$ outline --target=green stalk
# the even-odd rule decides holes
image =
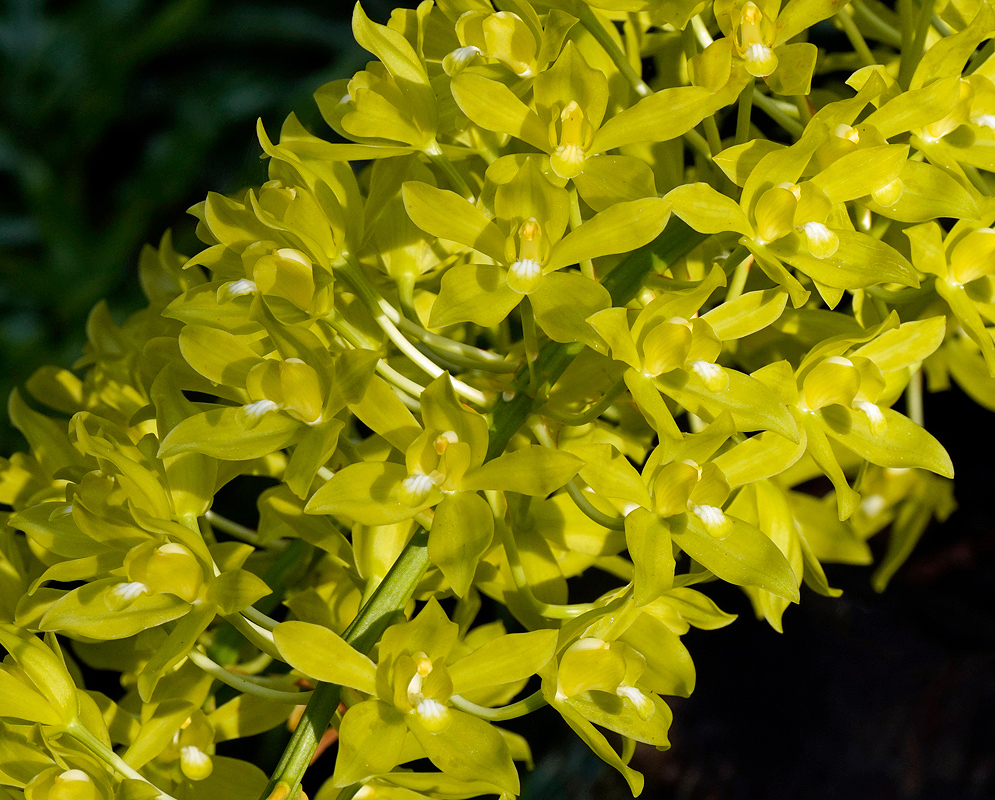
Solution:
[[[800,122],[790,117],[782,105],[777,101],[761,92],[756,92],[754,98],[755,105],[762,110],[796,140],[801,137],[804,127]],[[798,110],[792,107],[792,113]]]
[[[273,702],[294,705],[300,705],[310,700],[312,693],[308,692],[275,690],[262,685],[257,680],[232,672],[217,664],[207,656],[196,650],[188,652],[188,659],[198,667],[219,681],[243,693],[253,695]]]
[[[872,37],[882,43],[898,49],[901,47],[902,38],[901,33],[878,16],[861,0],[855,0],[851,3],[855,16],[859,16],[859,21]]]
[[[751,115],[755,90],[755,79],[752,79],[746,86],[741,93],[738,101],[735,137],[735,144],[739,145],[747,142],[749,138],[751,119]]]
[[[906,404],[907,416],[920,427],[924,427],[923,384],[923,378],[922,369],[914,371],[906,390]]]
[[[611,58],[615,65],[640,97],[647,97],[654,92],[634,70],[626,55],[604,27],[587,2],[580,0],[573,4],[573,12],[582,24],[592,36],[604,49]]]
[[[475,202],[475,195],[455,166],[444,153],[439,145],[434,141],[423,151],[429,159],[445,176],[451,187],[471,203]]]
[[[546,407],[542,411],[543,415],[569,426],[580,426],[588,424],[598,418],[612,405],[619,394],[625,389],[624,381],[619,381],[608,389],[602,397],[585,410],[574,414],[557,412]]]
[[[925,42],[932,23],[935,0],[922,0],[914,36],[909,47],[903,49],[899,68],[898,81],[903,88],[907,89],[925,50]]]
[[[459,695],[453,695],[450,699],[454,706],[485,720],[492,721],[500,721],[518,718],[548,705],[540,690],[532,694],[521,700],[503,707],[493,708],[480,706],[467,700]]]
[[[611,530],[620,531],[625,531],[624,518],[619,516],[613,517],[602,512],[593,505],[585,496],[574,480],[570,480],[566,485],[567,492],[579,510],[596,523]]]
[[[855,51],[866,65],[874,65],[878,63],[856,23],[853,18],[853,9],[845,6],[837,15],[837,19]]]
[[[359,652],[367,654],[410,599],[418,583],[428,567],[428,533],[420,528],[414,535],[369,600],[343,634],[343,638]],[[340,686],[319,682],[262,796],[271,800],[282,800],[295,794],[323,735],[338,708],[340,700]]]
[[[524,344],[529,375],[529,389],[534,392],[538,385],[537,380],[537,367],[540,356],[536,324],[533,310],[529,298],[525,295],[519,307],[521,318]]]
[[[75,720],[65,727],[65,733],[100,759],[109,765],[122,776],[129,779],[143,782],[159,793],[156,800],[175,800],[171,795],[159,789],[154,784],[125,762],[113,749],[107,746],[101,741],[87,728],[79,722],[80,721]]]

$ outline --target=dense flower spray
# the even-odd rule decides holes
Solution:
[[[204,249],[191,257],[176,252],[168,235],[138,265],[149,306],[117,326],[103,304],[92,311],[85,354],[74,371],[42,367],[8,406],[30,449],[0,461],[0,714],[0,797],[33,800],[231,800],[292,798],[328,727],[335,728],[334,767],[318,798],[457,798],[518,795],[530,745],[499,724],[547,705],[639,794],[643,777],[628,765],[637,743],[668,747],[669,697],[691,693],[696,671],[680,636],[733,621],[708,598],[713,580],[741,586],[756,614],[778,630],[803,587],[832,597],[823,562],[870,563],[867,539],[887,527],[891,542],[872,580],[882,589],[932,518],[952,511],[951,459],[922,425],[922,384],[941,390],[953,379],[982,404],[995,409],[995,183],[994,9],[988,0],[924,4],[906,34],[877,2],[609,0],[429,0],[376,23],[357,4],[352,30],[373,59],[360,73],[320,88],[315,99],[332,132],[307,130],[293,115],[279,133],[258,129],[270,180],[232,196],[213,194],[192,209]],[[219,743],[288,725],[293,732],[274,774],[214,751]],[[267,477],[254,530],[228,520],[213,507],[220,488],[248,476]],[[83,685],[78,663],[120,672],[122,695],[114,700]],[[613,589],[578,603],[578,578],[597,570]],[[827,52],[825,30],[840,27],[852,49]]]

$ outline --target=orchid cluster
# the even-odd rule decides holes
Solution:
[[[803,589],[834,597],[823,563],[870,564],[869,538],[887,529],[891,540],[872,580],[883,589],[931,520],[952,513],[951,459],[922,425],[922,391],[956,384],[995,410],[995,7],[987,0],[911,4],[913,24],[871,0],[472,0],[427,0],[378,24],[356,5],[353,34],[373,58],[362,72],[318,89],[316,101],[331,131],[311,133],[292,115],[277,136],[258,130],[270,180],[233,196],[212,195],[192,209],[204,250],[187,257],[167,237],[141,254],[139,273],[149,306],[117,325],[105,304],[91,313],[86,352],[73,371],[43,366],[8,406],[30,449],[0,462],[0,723],[0,798],[7,800],[294,800],[313,755],[337,739],[319,799],[516,797],[530,744],[499,724],[549,705],[639,795],[643,777],[628,765],[638,743],[666,749],[672,716],[665,698],[692,692],[696,670],[681,638],[690,628],[715,629],[734,621],[708,597],[715,580],[740,586],[756,615],[778,630]],[[284,726],[294,731],[273,775],[215,751],[218,744]],[[214,506],[222,486],[265,477],[253,529],[226,518]],[[86,688],[79,664],[120,673],[119,698]],[[582,601],[576,588],[583,573],[599,573],[604,595]],[[852,48],[826,50],[834,26]]]

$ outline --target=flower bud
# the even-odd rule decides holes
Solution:
[[[607,642],[597,638],[583,638],[573,643],[564,653],[560,662],[557,680],[557,698],[562,700],[588,690],[599,690],[613,693],[625,678],[626,668],[625,660],[620,653]]]
[[[203,571],[196,557],[185,546],[174,543],[167,543],[156,548],[145,563],[145,578],[144,582],[153,593],[163,593],[172,594],[189,603],[195,602],[203,585]]]
[[[659,517],[671,517],[686,512],[688,500],[702,472],[696,463],[686,460],[668,464],[661,468],[653,482],[653,510]]]
[[[298,250],[290,248],[282,248],[270,255],[264,255],[255,262],[252,273],[255,283],[263,294],[281,298],[288,301],[302,311],[308,311],[314,298],[315,286],[312,262],[308,256]]]
[[[655,325],[642,339],[643,367],[646,374],[653,377],[684,367],[692,345],[692,326],[683,318],[673,318]]]
[[[88,774],[79,769],[62,770],[56,766],[43,771],[34,777],[24,788],[25,800],[101,800],[103,794]]]
[[[825,359],[808,372],[803,381],[802,390],[805,401],[810,409],[819,409],[832,404],[841,404],[848,407],[852,404],[860,385],[860,374],[849,359],[837,355]]]

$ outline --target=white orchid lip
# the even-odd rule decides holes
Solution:
[[[242,296],[255,293],[258,289],[257,285],[254,281],[244,278],[222,285],[218,291],[218,302],[224,302]]]
[[[695,360],[689,365],[692,371],[701,378],[707,388],[711,391],[719,391],[725,388],[728,384],[729,379],[723,368],[719,365],[703,360]]]
[[[431,733],[439,733],[446,729],[452,720],[451,713],[448,707],[439,701],[429,698],[425,698],[418,703],[412,712],[417,716],[423,727]]]
[[[247,418],[253,421],[257,421],[269,412],[279,410],[280,406],[276,403],[267,399],[263,399],[247,404],[241,408]]]
[[[854,407],[860,410],[867,417],[872,433],[881,433],[888,424],[881,409],[878,405],[867,401],[858,401],[854,403]]]
[[[136,581],[119,583],[109,590],[106,596],[108,606],[117,611],[123,610],[129,606],[139,597],[146,594],[150,594],[151,591],[149,586],[142,582]]]
[[[772,49],[769,47],[760,43],[753,43],[747,46],[744,58],[746,62],[748,72],[757,77],[766,77],[773,73],[777,68],[778,60]]]
[[[431,476],[422,472],[418,472],[405,478],[400,487],[399,498],[405,504],[411,506],[416,506],[421,504],[428,496],[435,485]]]
[[[186,777],[191,780],[202,780],[208,777],[213,770],[213,763],[210,756],[198,747],[191,745],[181,748],[181,770]]]
[[[887,506],[887,500],[882,494],[872,494],[863,499],[860,505],[860,509],[867,517],[875,517]]]
[[[481,52],[479,48],[471,45],[467,45],[456,49],[447,54],[443,60],[443,68],[445,73],[451,77],[454,77],[464,70]]]
[[[631,702],[635,708],[639,716],[644,720],[648,720],[655,712],[656,708],[648,696],[640,690],[633,686],[619,685],[616,690],[616,695]]]
[[[529,294],[537,289],[542,276],[542,268],[540,263],[533,259],[527,258],[515,262],[511,265],[508,275],[508,284],[511,289],[522,294]]]
[[[691,512],[701,520],[710,534],[717,538],[722,538],[728,533],[732,526],[731,520],[720,508],[710,505],[696,505],[692,503],[690,507]]]
[[[802,224],[800,227],[806,238],[812,255],[820,259],[828,258],[836,252],[839,246],[839,237],[825,225],[821,223],[811,221]]]

